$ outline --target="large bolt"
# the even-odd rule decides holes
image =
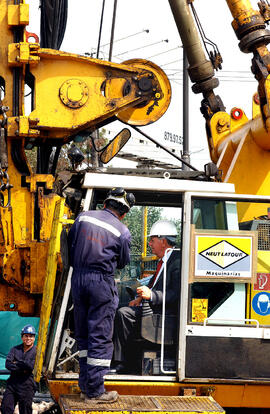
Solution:
[[[217,124],[217,128],[216,126],[218,132],[220,132],[224,130],[224,129],[228,129],[229,128],[229,124],[226,118],[227,117],[222,117],[218,120]]]

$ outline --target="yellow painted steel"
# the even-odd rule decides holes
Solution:
[[[7,189],[2,192],[4,199],[3,203],[4,207],[0,207],[0,266],[3,270],[4,284],[0,284],[0,310],[9,310],[16,311],[23,315],[35,315],[39,310],[45,275],[48,245],[51,229],[51,225],[55,202],[59,199],[59,195],[45,194],[51,189],[54,178],[44,174],[35,177],[27,160],[24,151],[24,138],[18,139],[18,132],[20,128],[25,130],[24,103],[24,80],[25,66],[18,66],[20,73],[20,80],[17,98],[18,102],[18,117],[13,117],[13,70],[8,63],[7,51],[9,46],[13,44],[13,31],[18,25],[21,30],[28,24],[28,5],[21,1],[16,6],[6,1],[0,0],[0,9],[1,28],[0,35],[0,54],[4,58],[0,60],[0,72],[3,79],[5,92],[1,102],[7,107],[7,123],[6,128],[10,132],[7,137],[8,169],[9,181],[12,186],[10,193],[10,204],[8,205],[9,197]],[[19,145],[21,157],[29,168],[29,174],[22,180],[22,174],[18,170],[11,155],[14,142]],[[34,230],[35,216],[35,202],[39,209],[39,223],[40,229],[39,240],[36,239]],[[25,61],[26,55],[31,48],[24,47],[21,51],[21,59]],[[14,118],[14,123],[9,121]]]
[[[146,257],[147,255],[147,238],[148,220],[147,222],[148,214],[148,209],[147,207],[143,207],[143,226],[142,243],[142,258]]]
[[[259,94],[253,97],[253,116],[252,120],[248,120],[241,108],[233,108],[230,114],[223,112],[219,112],[214,114],[209,123],[209,130],[208,141],[211,157],[222,172],[222,181],[234,183],[237,193],[257,194],[264,195],[269,194],[270,182],[270,103],[270,79],[269,75],[265,81],[262,77],[260,81]],[[264,22],[261,14],[253,9],[249,0],[227,0],[227,3],[234,18],[233,25],[237,35],[241,33],[240,37],[256,28],[264,27]],[[255,217],[266,214],[265,206],[257,204],[247,206],[239,203],[238,208],[239,217],[240,221],[244,221],[251,220]],[[268,56],[269,52],[265,46],[257,46],[257,52],[262,58]],[[266,102],[265,106],[260,106],[260,96],[262,102]]]
[[[131,106],[140,104],[139,113],[144,118],[142,124],[147,124],[159,118],[166,111],[170,100],[166,90],[161,90],[168,81],[164,74],[149,63],[134,65],[112,63],[54,50],[40,48],[39,43],[27,43],[25,28],[29,21],[29,7],[24,0],[20,0],[14,4],[5,0],[0,0],[0,53],[3,58],[0,62],[0,71],[4,89],[2,104],[7,107],[7,121],[5,126],[7,145],[9,179],[12,186],[9,194],[5,190],[2,195],[6,206],[10,197],[10,204],[6,208],[0,207],[0,234],[0,266],[3,270],[4,285],[0,283],[0,310],[13,310],[25,315],[38,315],[44,283],[49,241],[55,204],[60,197],[51,193],[53,187],[54,177],[46,174],[34,174],[27,159],[24,148],[31,138],[31,145],[45,143],[47,139],[61,139],[60,144],[82,129],[95,128],[97,124]],[[28,64],[35,83],[33,88],[34,100],[33,110],[28,117],[24,111],[25,75]],[[25,167],[24,178],[18,168],[18,164],[11,155],[16,145],[17,149],[16,154]],[[14,33],[17,29],[23,33],[20,43],[14,43]],[[148,83],[147,79],[152,79],[146,89],[139,87],[140,83]],[[18,83],[13,91],[15,72]],[[145,114],[140,110],[144,107]]]
[[[253,120],[249,121],[243,112],[241,119],[235,120],[227,114],[225,118],[224,113],[216,113],[211,120],[211,139],[209,139],[212,159],[223,172],[222,179],[225,182],[229,182],[234,183],[237,193],[268,195],[270,186],[270,152],[257,143],[260,141],[256,137],[261,138],[261,144],[266,138],[266,134],[269,141],[270,135],[262,126],[262,119],[258,117]],[[246,221],[251,220],[255,217],[266,214],[266,206],[261,204],[252,204],[248,205],[239,203],[238,205],[239,221]],[[226,131],[219,128],[219,119],[226,119]]]
[[[24,26],[29,24],[29,6],[30,5],[21,3],[20,4],[14,5],[10,4],[8,7],[8,27],[19,26]]]
[[[68,137],[76,132],[86,128],[94,127],[97,123],[117,114],[118,118],[130,124],[146,125],[155,121],[161,117],[169,106],[171,95],[170,83],[164,72],[152,63],[144,60],[129,61],[122,64],[116,64],[56,50],[40,48],[38,44],[21,43],[9,44],[8,62],[10,67],[22,66],[29,63],[35,80],[35,108],[28,117],[10,118],[8,128],[9,135],[17,127],[19,136],[27,136],[63,138]],[[152,81],[147,90],[141,90],[139,86],[141,78]],[[19,130],[15,123],[19,122]],[[127,110],[130,106],[134,110]]]
[[[246,289],[246,305],[247,303],[246,310],[246,317],[247,319],[251,319],[251,284],[247,284]],[[248,322],[248,324],[251,324],[251,322]]]
[[[57,256],[60,252],[60,236],[62,228],[62,221],[64,213],[64,199],[61,199],[56,203],[50,239],[47,263],[46,272],[46,276],[43,291],[42,306],[41,306],[39,330],[38,336],[37,351],[34,373],[35,381],[39,382],[41,377],[45,350],[47,341],[48,328],[49,324],[53,299],[57,265]]]
[[[230,114],[223,112],[216,113],[211,119],[209,126],[210,133],[208,137],[209,148],[212,160],[217,163],[218,168],[222,170],[222,181],[234,183],[237,193],[268,195],[270,186],[270,154],[269,150],[270,146],[270,130],[267,129],[270,118],[267,118],[265,125],[261,114],[259,102],[256,94],[253,98],[253,119],[249,121],[241,108],[233,108]],[[239,219],[241,221],[251,220],[255,217],[266,214],[266,207],[261,204],[244,205],[239,203],[238,207]],[[270,92],[270,84],[267,77],[266,87]]]
[[[166,111],[169,105],[171,98],[171,88],[169,80],[163,70],[152,62],[141,59],[133,59],[123,62],[136,70],[143,70],[147,69],[157,81],[153,88],[154,94],[153,98],[149,101],[147,105],[139,105],[134,108],[129,108],[118,113],[117,116],[122,121],[132,125],[145,125],[157,121]]]
[[[259,20],[263,25],[263,19],[259,12],[254,10],[251,5],[251,4],[250,0],[226,0],[232,14],[234,18],[232,25],[235,31],[236,31],[243,26],[248,24],[250,28],[251,27],[255,24],[257,25]]]

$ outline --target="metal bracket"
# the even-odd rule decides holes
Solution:
[[[37,189],[37,183],[46,183],[46,188],[49,189],[53,189],[54,178],[53,175],[49,174],[36,174],[33,176],[28,176],[25,178],[25,182],[28,184],[30,184],[30,190],[31,192],[35,192]]]
[[[65,329],[64,332],[62,341],[59,354],[59,359],[62,356],[63,352],[67,349],[71,349],[73,346],[76,340],[69,335],[69,330]]]
[[[29,23],[29,5],[27,4],[19,3],[21,4],[13,5],[8,5],[8,27],[21,26],[27,26]]]
[[[39,44],[35,43],[21,42],[19,43],[13,43],[8,45],[8,62],[9,66],[21,66],[25,64],[35,65],[39,63],[40,59],[40,58],[37,54],[39,50]]]

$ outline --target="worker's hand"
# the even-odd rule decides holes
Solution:
[[[17,360],[16,365],[20,370],[24,370],[25,369],[25,365],[23,361],[18,361]]]
[[[137,298],[129,302],[129,306],[140,306],[142,299],[141,297],[137,297]]]
[[[137,288],[137,293],[139,297],[143,299],[150,300],[151,296],[151,290],[146,286],[141,286]]]

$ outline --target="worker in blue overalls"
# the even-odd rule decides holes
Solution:
[[[116,268],[121,269],[130,262],[130,232],[121,221],[135,202],[134,194],[126,192],[123,188],[113,188],[108,194],[104,202],[104,208],[100,210],[93,210],[84,212],[79,215],[70,229],[68,236],[70,263],[73,268],[71,287],[74,306],[75,337],[78,345],[80,370],[79,379],[79,384],[81,391],[81,398],[97,402],[113,402],[117,400],[119,394],[115,391],[107,392],[104,387],[104,375],[109,371],[113,350],[112,336],[115,313],[119,302],[117,289],[115,285],[114,274]]]
[[[32,414],[32,403],[36,387],[32,372],[34,367],[36,354],[36,346],[34,345],[35,337],[35,328],[31,325],[26,325],[21,331],[22,344],[13,347],[8,353],[5,366],[10,372],[10,376],[7,381],[7,386],[3,398],[1,406],[2,414],[13,414],[17,402],[19,406],[19,414]]]

